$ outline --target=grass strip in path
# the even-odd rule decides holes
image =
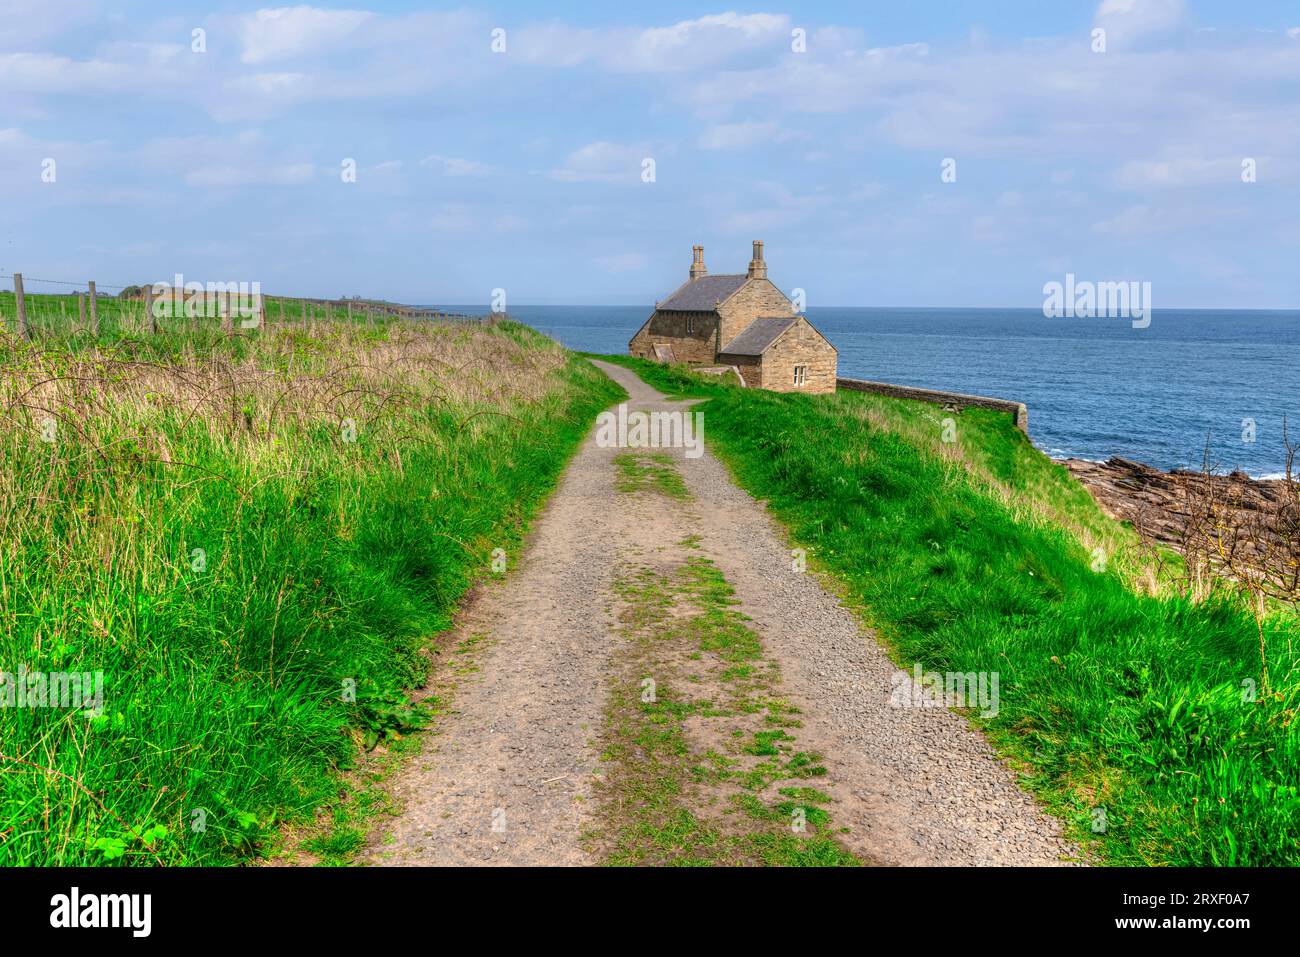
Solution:
[[[589,836],[591,849],[612,865],[708,865],[851,866],[860,863],[837,842],[827,806],[832,799],[815,785],[826,772],[818,755],[797,748],[798,711],[780,697],[778,667],[764,658],[760,640],[734,606],[733,591],[711,561],[693,552],[693,540],[680,542],[684,560],[668,568],[641,567],[628,572],[619,585],[621,635],[626,642],[615,664],[605,727],[600,740],[606,773],[599,789],[601,829]]]
[[[665,453],[652,453],[641,451],[631,451],[617,456],[614,461],[619,471],[617,486],[620,491],[632,493],[644,490],[653,490],[668,498],[683,501],[691,497],[680,475],[673,466],[671,456]]]

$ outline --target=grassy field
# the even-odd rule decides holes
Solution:
[[[525,327],[368,321],[279,325],[225,335],[216,322],[164,323],[161,335],[144,334],[139,304],[101,299],[99,340],[71,327],[76,301],[29,296],[36,341],[0,340],[0,672],[103,674],[100,706],[0,707],[0,864],[231,863],[272,848],[283,822],[304,821],[337,791],[336,774],[362,749],[421,724],[402,689],[422,684],[428,668],[421,649],[444,628],[467,587],[516,550],[532,516],[597,412],[622,394],[606,378]],[[0,297],[0,314],[13,321],[13,294]]]
[[[745,390],[628,357],[605,357],[634,369],[661,392],[709,398],[703,407],[710,445],[751,493],[767,501],[814,566],[831,575],[901,665],[943,672],[998,672],[1001,708],[991,719],[972,717],[1074,837],[1101,862],[1138,865],[1294,865],[1300,863],[1300,730],[1295,719],[1300,702],[1296,618],[1278,613],[1264,622],[1272,686],[1262,687],[1256,622],[1224,595],[1194,602],[1155,571],[1132,531],[1108,520],[1066,472],[1033,448],[1007,416],[982,410],[951,413],[937,407],[859,393],[814,397]],[[954,441],[944,442],[944,419],[953,418]]]

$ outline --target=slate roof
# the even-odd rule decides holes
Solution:
[[[681,311],[712,311],[718,302],[724,302],[744,284],[749,277],[745,274],[719,274],[705,276],[690,280],[666,300],[658,304],[658,310]]]
[[[721,349],[719,354],[726,354],[744,356],[761,356],[766,349],[788,329],[796,323],[796,318],[776,317],[755,319]]]

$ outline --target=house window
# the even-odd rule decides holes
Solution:
[[[793,373],[793,384],[796,386],[800,386],[806,384],[806,371],[807,367],[802,365],[795,365]]]
[[[695,330],[695,318],[692,316],[688,316],[686,320],[686,329],[687,335],[693,335]]]

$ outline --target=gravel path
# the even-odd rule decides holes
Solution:
[[[534,528],[519,568],[512,567],[503,581],[489,583],[457,629],[459,638],[485,637],[473,655],[478,671],[458,680],[452,699],[453,715],[438,721],[421,756],[394,778],[393,793],[405,811],[395,822],[381,822],[382,835],[369,848],[369,861],[384,864],[580,864],[587,860],[579,845],[598,757],[590,746],[601,721],[606,671],[614,635],[608,607],[613,570],[611,543],[621,540],[626,520],[614,482],[613,449],[600,449],[588,435]]]
[[[615,491],[613,458],[621,450],[597,448],[593,432],[581,448],[535,529],[519,568],[489,589],[458,628],[464,636],[485,635],[489,642],[477,655],[478,672],[457,682],[454,714],[440,721],[420,758],[397,775],[392,788],[406,810],[370,845],[368,859],[379,864],[591,864],[579,838],[590,827],[591,787],[600,767],[592,745],[605,701],[605,679],[615,645],[610,588],[618,569],[693,534],[733,587],[770,657],[781,665],[785,694],[803,710],[800,745],[824,754],[836,825],[849,828],[843,842],[863,858],[888,864],[1019,865],[1058,863],[1079,853],[1017,785],[1012,774],[965,719],[945,709],[891,706],[893,664],[852,615],[811,574],[796,573],[781,529],[709,453],[695,460],[670,450],[695,501],[689,506]],[[632,409],[684,409],[688,403],[669,402],[623,367],[595,363],[628,390]]]

